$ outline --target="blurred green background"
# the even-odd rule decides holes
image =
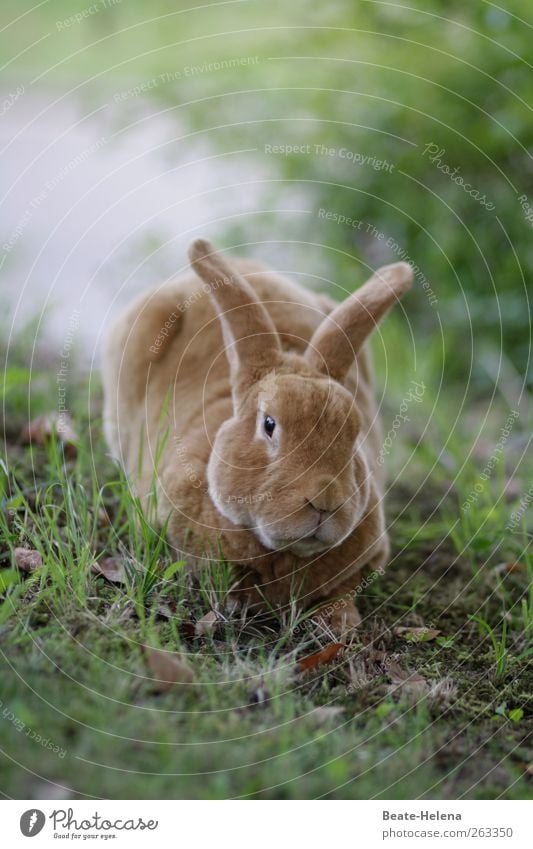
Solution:
[[[416,2],[407,7],[395,2],[267,3],[245,0],[203,5],[104,1],[94,4],[58,1],[39,4],[5,2],[3,16],[8,24],[0,34],[2,56],[13,59],[3,71],[9,87],[30,80],[43,91],[66,89],[89,109],[108,102],[108,118],[116,129],[127,127],[141,100],[174,118],[193,135],[189,144],[206,142],[215,154],[242,150],[263,183],[264,212],[226,219],[227,244],[262,242],[298,244],[301,255],[312,253],[319,274],[350,288],[362,281],[366,268],[406,257],[420,268],[418,294],[410,297],[408,310],[418,345],[440,338],[444,353],[441,364],[446,380],[465,381],[470,374],[476,393],[489,390],[502,355],[506,374],[524,373],[529,363],[529,308],[527,292],[533,261],[532,226],[522,196],[533,202],[531,144],[533,140],[531,50],[533,30],[522,2],[507,2],[504,8],[488,2]],[[301,146],[294,153],[274,152],[268,146]],[[306,214],[280,214],[292,204],[306,210]],[[339,215],[357,221],[355,225],[338,223]],[[422,281],[435,293],[436,300],[426,294]],[[459,176],[468,184],[469,192],[456,181]]]

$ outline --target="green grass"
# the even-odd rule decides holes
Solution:
[[[469,441],[459,426],[450,438],[450,424],[432,416],[431,374],[417,375],[429,386],[426,396],[398,435],[388,463],[394,483],[388,496],[393,552],[389,571],[366,588],[357,601],[365,620],[356,637],[332,663],[305,674],[296,672],[297,659],[326,647],[332,638],[297,610],[254,619],[228,604],[231,565],[215,561],[193,581],[182,563],[176,563],[162,535],[147,520],[117,467],[107,456],[98,417],[100,390],[80,379],[70,392],[80,440],[77,458],[67,462],[55,440],[46,447],[19,445],[18,432],[30,414],[53,406],[53,375],[44,370],[29,392],[26,372],[12,372],[5,415],[6,451],[0,470],[0,653],[0,747],[3,753],[1,792],[11,797],[53,796],[131,798],[458,798],[522,798],[530,793],[526,768],[531,761],[531,640],[532,614],[530,537],[524,524],[507,531],[506,524],[525,487],[510,500],[502,497],[506,469],[498,470],[465,518],[460,509],[484,462],[464,461]],[[195,679],[157,695],[142,646],[154,646],[186,656]],[[90,569],[102,556],[118,556],[125,564],[124,584],[113,585]],[[389,372],[384,422],[393,417],[406,386],[400,367]],[[29,576],[18,572],[12,553],[18,545],[38,550],[43,567]],[[425,624],[441,632],[429,642],[394,633],[397,626],[419,627]],[[194,623],[214,609],[219,623],[206,637],[194,636]],[[396,670],[420,674],[427,684],[421,688],[393,685]],[[452,411],[454,395],[441,395],[438,408]],[[23,347],[11,357],[18,369],[25,369]],[[340,712],[316,712],[316,707],[340,707]],[[520,565],[511,571],[500,566],[511,562]],[[429,418],[431,430],[418,439]]]

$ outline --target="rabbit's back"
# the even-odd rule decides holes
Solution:
[[[138,442],[143,439],[152,440],[158,428],[162,408],[167,396],[171,399],[173,430],[185,434],[204,421],[207,445],[224,419],[231,415],[231,391],[229,371],[221,328],[209,295],[209,288],[193,273],[146,292],[134,302],[111,328],[107,336],[103,358],[104,402],[104,422],[107,440],[115,456],[120,459],[129,475],[135,473],[143,449]],[[314,332],[336,303],[331,298],[308,290],[296,282],[253,262],[235,258],[232,263],[246,278],[271,316],[285,350],[303,353]],[[371,389],[371,374],[367,355],[364,350],[358,357],[358,380],[353,382],[353,389],[368,416],[368,426],[374,416]],[[211,407],[211,414],[206,417],[202,411]]]

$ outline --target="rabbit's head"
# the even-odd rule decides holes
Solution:
[[[303,355],[283,351],[273,321],[245,278],[207,242],[198,238],[189,248],[192,265],[207,286],[221,323],[230,370],[234,414],[217,431],[208,467],[209,494],[218,510],[234,524],[249,528],[269,550],[289,549],[302,558],[339,545],[353,531],[365,513],[370,492],[370,473],[360,441],[361,417],[352,394],[343,384],[361,347],[385,312],[411,285],[412,273],[408,264],[400,263],[380,269],[368,282],[322,320]]]

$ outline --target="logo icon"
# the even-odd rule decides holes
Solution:
[[[23,835],[27,837],[33,837],[40,833],[45,824],[46,818],[43,812],[37,809],[30,809],[22,814],[20,821],[20,828]]]

